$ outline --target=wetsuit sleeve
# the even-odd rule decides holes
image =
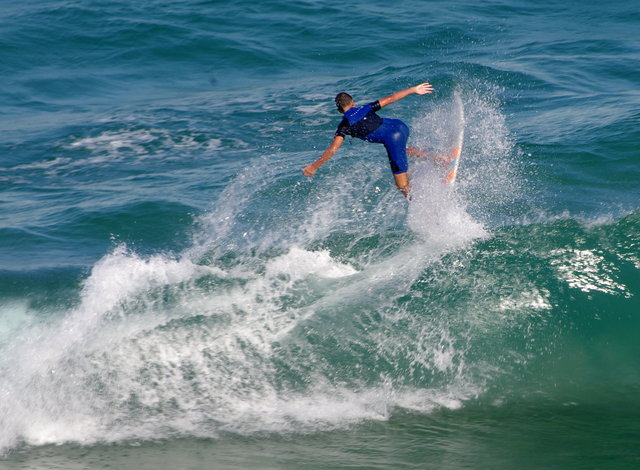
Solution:
[[[377,101],[370,103],[371,109],[375,112],[380,110],[381,108],[381,106],[379,100],[375,100]]]
[[[347,119],[343,118],[338,127],[335,133],[335,136],[340,136],[344,138],[347,134],[348,133],[349,123]]]

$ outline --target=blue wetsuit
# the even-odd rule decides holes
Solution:
[[[348,135],[359,138],[366,141],[384,144],[389,160],[393,174],[407,173],[408,167],[406,145],[409,134],[409,128],[405,123],[397,119],[382,118],[375,113],[382,108],[378,100],[361,107],[353,107],[347,110],[334,135],[344,137]]]

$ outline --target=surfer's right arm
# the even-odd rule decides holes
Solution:
[[[319,167],[328,161],[338,150],[344,141],[344,137],[340,136],[335,136],[331,145],[327,148],[319,159],[313,163],[306,166],[302,169],[304,176],[311,177],[315,174]]]
[[[427,82],[394,93],[393,94],[379,100],[378,101],[381,108],[400,100],[412,94],[424,95],[433,92],[433,86]]]

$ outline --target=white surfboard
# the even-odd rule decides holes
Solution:
[[[453,97],[453,103],[451,111],[451,119],[452,127],[448,147],[451,151],[447,157],[447,165],[446,174],[443,180],[443,184],[451,185],[455,182],[459,165],[464,137],[464,130],[465,124],[464,109],[461,97],[459,92],[455,90]]]

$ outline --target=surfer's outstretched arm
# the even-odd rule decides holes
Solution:
[[[335,136],[331,145],[325,150],[320,158],[313,163],[306,166],[302,169],[304,175],[308,177],[312,177],[316,172],[318,168],[328,161],[338,150],[344,141],[344,137],[340,136]]]
[[[394,93],[393,94],[379,100],[380,106],[383,107],[400,100],[412,94],[417,94],[421,95],[431,93],[433,92],[433,86],[427,82],[426,82],[419,85],[402,90]]]

